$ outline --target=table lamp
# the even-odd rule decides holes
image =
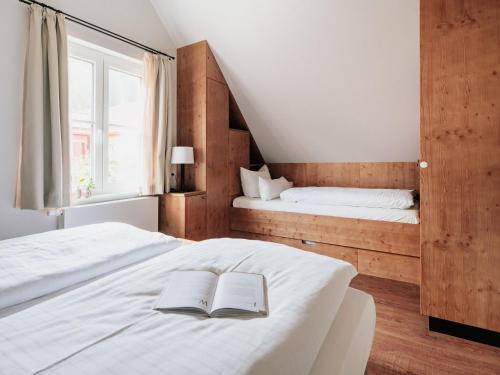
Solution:
[[[185,187],[184,184],[184,164],[194,164],[194,158],[193,147],[177,146],[172,148],[171,164],[177,164],[181,165],[180,182],[180,191],[184,192]]]

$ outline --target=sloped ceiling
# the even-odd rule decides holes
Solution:
[[[209,42],[230,87],[267,162],[400,161],[418,160],[419,136],[419,0],[245,0],[151,0],[160,17],[178,47],[205,39]]]

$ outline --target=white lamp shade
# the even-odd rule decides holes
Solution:
[[[172,148],[171,164],[193,164],[194,162],[193,147],[177,146]]]

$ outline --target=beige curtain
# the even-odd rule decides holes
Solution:
[[[173,122],[172,115],[172,94],[171,63],[169,59],[161,56],[146,53],[144,56],[146,99],[145,124],[144,140],[145,142],[145,161],[144,165],[145,177],[145,186],[143,190],[143,194],[161,194],[169,191],[170,162],[172,143]]]
[[[25,70],[22,117],[22,131],[19,161],[19,169],[16,199],[16,206],[25,209],[39,209],[68,206],[70,198],[70,136],[68,114],[68,66],[67,39],[64,16],[34,4],[30,6],[29,28]]]

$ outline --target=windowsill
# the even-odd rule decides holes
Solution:
[[[88,198],[81,198],[76,200],[75,206],[80,206],[93,204],[98,203],[109,202],[122,200],[140,197],[139,193],[135,192],[130,193],[121,193],[101,194],[95,195]]]

